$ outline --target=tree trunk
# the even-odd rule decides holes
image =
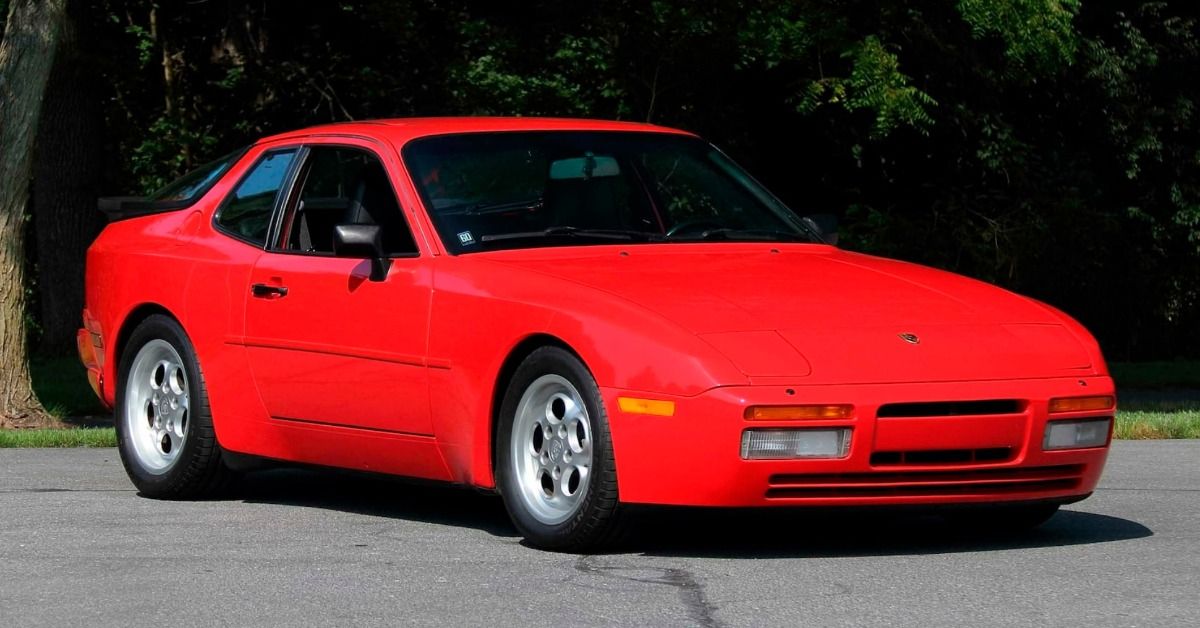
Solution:
[[[29,374],[25,318],[25,207],[29,196],[34,144],[43,96],[51,70],[57,41],[63,20],[66,0],[11,0],[3,40],[0,44],[0,424],[10,426],[27,426],[45,424],[52,421],[34,395]]]
[[[101,215],[96,209],[102,166],[103,144],[103,115],[96,77],[100,74],[91,67],[83,51],[88,50],[85,34],[78,31],[87,22],[72,12],[83,3],[75,3],[64,24],[42,106],[35,155],[32,196],[37,268],[37,303],[42,331],[38,348],[40,354],[69,355],[75,351],[75,336],[83,304],[85,250],[102,226]]]

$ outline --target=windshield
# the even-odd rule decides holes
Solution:
[[[450,251],[460,253],[499,249],[632,242],[761,241],[818,242],[803,221],[716,149],[695,137],[657,133],[582,132],[522,132],[518,133],[480,133],[424,138],[409,143],[402,152],[441,238]]]
[[[243,148],[227,154],[215,160],[200,166],[178,178],[150,195],[147,200],[158,202],[193,202],[209,190],[246,150]]]

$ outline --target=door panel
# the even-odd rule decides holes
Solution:
[[[384,282],[369,282],[370,264],[365,260],[268,252],[262,255],[253,270],[247,290],[245,342],[258,388],[268,412],[273,418],[426,435],[432,435],[425,358],[430,292],[430,273],[427,261],[421,258],[396,258]]]

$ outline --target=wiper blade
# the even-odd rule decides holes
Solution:
[[[635,240],[652,240],[660,237],[653,233],[633,230],[611,229],[597,229],[581,228],[570,226],[555,226],[536,231],[489,234],[481,236],[481,242],[490,242],[517,239],[541,238],[562,236],[622,240],[626,241]]]
[[[812,238],[801,233],[776,229],[749,229],[715,228],[692,234],[681,234],[670,237],[675,240],[712,240],[747,241],[776,241],[799,242],[813,242]]]
[[[507,202],[495,203],[487,202],[459,205],[441,209],[436,213],[445,214],[480,215],[513,211],[531,211],[543,208],[543,200],[540,196],[536,198]]]

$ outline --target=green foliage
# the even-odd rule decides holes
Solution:
[[[870,135],[874,138],[885,137],[901,126],[908,126],[924,132],[935,122],[927,110],[937,102],[927,94],[910,85],[910,79],[900,72],[898,57],[886,49],[877,37],[869,36],[841,56],[852,61],[849,77],[816,79],[804,87],[797,108],[803,113],[811,113],[823,104],[839,104],[849,111],[866,110],[875,116]]]
[[[1004,285],[1063,308],[1097,332],[1107,353],[1118,358],[1200,355],[1200,80],[1200,35],[1193,3],[1104,0],[965,0],[931,3],[866,0],[614,0],[606,2],[427,0],[342,0],[336,3],[256,2],[208,3],[202,8],[150,0],[88,0],[89,24],[104,48],[93,55],[110,90],[107,115],[112,162],[105,193],[146,192],[201,162],[270,133],[331,121],[411,115],[565,115],[654,121],[695,131],[721,145],[799,211],[841,213],[845,246],[943,267]]]
[[[1023,66],[1030,66],[1044,70],[1072,62],[1079,43],[1079,35],[1072,22],[1080,7],[1080,0],[959,0],[957,6],[975,38],[996,37],[1004,44],[1006,57]]]
[[[149,125],[150,134],[132,148],[129,164],[131,172],[137,179],[141,190],[148,193],[163,186],[174,178],[218,153],[216,147],[219,141],[210,129],[191,129],[186,121],[163,114]],[[195,155],[204,156],[198,160]]]

